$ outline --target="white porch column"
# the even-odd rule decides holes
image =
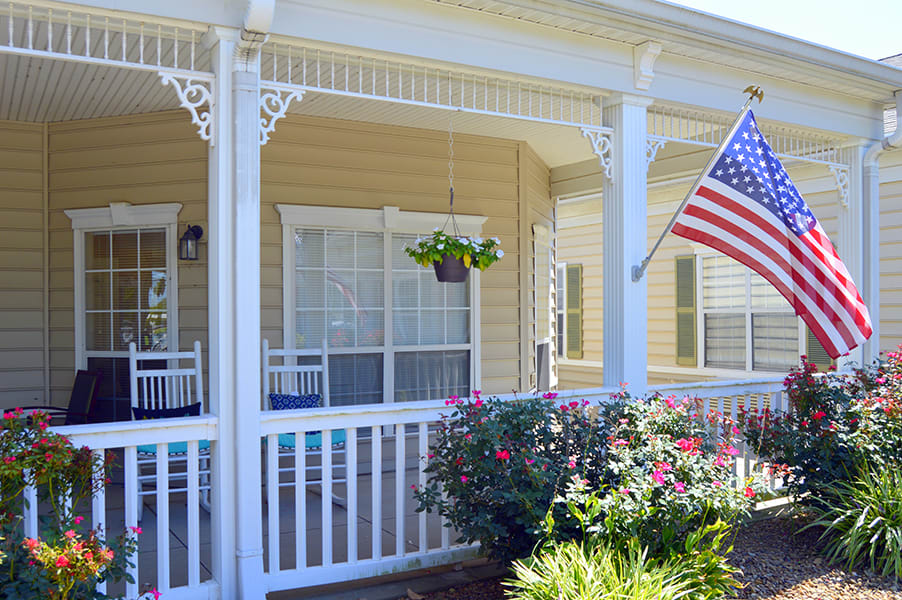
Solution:
[[[612,179],[604,178],[603,191],[603,381],[605,386],[616,386],[621,382],[628,383],[633,393],[644,393],[647,386],[647,277],[633,283],[631,276],[632,267],[641,263],[647,253],[647,162],[646,153],[647,123],[646,108],[653,100],[644,97],[618,94],[606,99],[603,113],[604,125],[614,129],[612,144]]]
[[[234,161],[233,165],[235,254],[232,258],[234,266],[233,274],[235,350],[234,380],[235,384],[235,433],[234,440],[236,467],[235,491],[237,518],[235,522],[238,595],[238,600],[265,599],[262,529],[260,418],[261,372],[260,230],[261,220],[260,192],[259,95],[259,54],[254,47],[249,53],[239,48],[232,77],[232,91],[234,135]]]
[[[232,443],[235,430],[235,391],[232,378],[235,368],[233,324],[235,320],[233,296],[232,261],[234,248],[232,197],[232,130],[231,115],[232,63],[239,31],[212,27],[203,41],[212,48],[212,68],[216,75],[213,91],[214,115],[211,130],[214,142],[208,153],[208,220],[206,233],[208,241],[208,342],[210,411],[219,417],[219,442],[212,445],[211,518],[212,573],[224,590],[236,590],[235,547],[235,524],[237,520],[235,497],[235,449]]]
[[[879,258],[879,221],[874,221],[873,226],[877,228],[873,236],[869,230],[871,220],[868,216],[868,200],[865,185],[863,162],[864,155],[870,143],[856,145],[849,149],[852,158],[849,171],[849,182],[848,205],[840,208],[839,219],[838,253],[846,266],[864,301],[870,312],[875,332],[877,327],[875,316],[879,319],[879,283],[875,295],[873,290],[867,290],[871,279],[868,265]],[[870,349],[871,343],[867,343],[852,350],[847,357],[840,357],[836,363],[842,369],[848,361],[854,362],[857,367],[871,361]],[[872,240],[876,242],[873,254],[869,245]],[[871,295],[878,300],[878,304],[874,304]]]
[[[881,350],[879,325],[880,317],[880,202],[879,179],[879,160],[869,160],[863,159],[861,173],[863,232],[864,237],[862,246],[863,254],[863,269],[861,281],[855,279],[872,319],[873,332],[871,337],[863,346],[863,359],[866,364],[876,358]]]

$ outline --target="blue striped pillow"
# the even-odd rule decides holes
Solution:
[[[273,410],[307,409],[312,408],[317,408],[322,406],[322,395],[317,393],[304,395],[296,394],[287,394],[269,393],[269,399]]]

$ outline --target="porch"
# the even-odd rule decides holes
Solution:
[[[648,94],[660,45],[644,41],[624,60],[635,35],[602,46],[623,65],[598,70],[596,47],[569,31],[537,62],[516,50],[513,61],[498,60],[486,46],[481,57],[435,56],[427,43],[417,55],[393,46],[365,48],[363,39],[319,39],[290,15],[297,31],[264,39],[241,27],[38,0],[12,3],[0,20],[9,42],[0,47],[0,69],[11,92],[0,95],[1,213],[6,220],[0,256],[3,274],[0,406],[65,404],[76,369],[104,369],[104,400],[116,408],[129,393],[128,343],[142,350],[186,350],[197,339],[204,350],[202,415],[155,422],[110,422],[60,428],[78,444],[116,452],[122,467],[84,513],[93,526],[143,528],[135,583],[121,591],[132,600],[154,586],[169,598],[260,598],[262,594],[445,564],[473,556],[435,516],[415,512],[411,487],[424,483],[423,463],[447,395],[528,393],[558,388],[561,397],[603,401],[621,380],[644,392],[651,364],[666,367],[661,381],[685,380],[676,356],[672,259],[693,249],[677,242],[639,283],[630,277],[681,191],[729,126],[735,85],[709,81],[701,91]],[[809,98],[807,89],[774,80],[778,98],[766,132],[790,168],[807,169],[855,276],[870,277],[865,294],[877,298],[876,254],[863,251],[874,223],[865,218],[872,189],[848,177],[861,169],[862,138],[869,137],[884,88],[868,83],[866,99],[820,98],[823,108],[800,115],[795,106]],[[599,226],[588,242],[603,284],[574,322],[587,341],[583,369],[592,379],[564,381],[558,363],[564,341],[558,320],[559,198],[603,197],[593,214]],[[456,288],[446,287],[403,256],[403,245],[447,221],[450,185],[464,235],[500,238],[505,259]],[[274,412],[261,392],[260,346],[264,338],[275,348],[327,349],[331,390],[328,408]],[[732,415],[745,403],[782,407],[780,381],[692,384],[669,391],[700,394],[710,406]],[[325,453],[315,459],[300,449],[279,476],[279,435],[321,431]],[[152,493],[139,497],[138,445],[157,445]],[[202,225],[198,260],[178,260],[177,243],[190,225]],[[415,18],[450,18],[467,30],[470,9],[429,4]],[[557,73],[558,57],[586,51],[583,67]],[[186,444],[185,466],[169,466],[167,443]],[[171,493],[171,468],[186,470],[186,491]],[[342,459],[327,451],[343,432]],[[714,64],[713,70],[735,79],[732,65]],[[37,513],[29,513],[25,531],[37,532]],[[511,44],[508,26],[497,26],[499,35]]]

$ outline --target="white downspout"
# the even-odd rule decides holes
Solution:
[[[873,144],[866,150],[863,161],[864,213],[864,229],[866,236],[863,250],[864,254],[864,274],[861,290],[869,310],[874,332],[872,336],[864,345],[863,359],[865,364],[877,356],[881,349],[879,336],[880,310],[880,259],[879,248],[880,244],[879,159],[884,152],[902,147],[902,94],[902,90],[898,90],[893,93],[896,101],[896,130]]]

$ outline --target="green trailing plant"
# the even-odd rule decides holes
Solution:
[[[405,247],[405,252],[419,264],[425,267],[430,267],[435,262],[442,263],[445,256],[452,256],[463,260],[464,265],[468,268],[472,267],[484,270],[504,256],[504,252],[499,248],[500,240],[496,238],[485,239],[478,237],[456,236],[447,234],[443,231],[436,229],[431,236],[417,239],[412,246]]]
[[[826,542],[825,551],[831,563],[842,563],[848,569],[864,566],[884,576],[894,576],[897,581],[902,578],[902,473],[897,469],[878,469],[863,468],[852,481],[838,481],[825,492],[822,505],[815,509],[816,520],[805,528],[825,527],[820,539]]]

